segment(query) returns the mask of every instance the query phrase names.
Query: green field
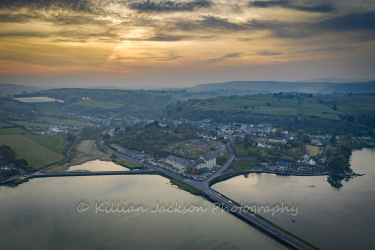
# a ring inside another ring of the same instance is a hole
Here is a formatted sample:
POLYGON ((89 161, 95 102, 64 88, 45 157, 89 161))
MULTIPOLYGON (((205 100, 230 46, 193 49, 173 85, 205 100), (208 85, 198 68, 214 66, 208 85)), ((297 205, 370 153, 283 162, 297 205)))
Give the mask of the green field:
POLYGON ((19 128, 1 128, 0 131, 0 135, 18 134, 26 134, 27 132, 26 130, 19 128))
POLYGON ((58 107, 59 103, 54 102, 51 102, 47 103, 33 103, 33 104, 42 114, 47 115, 53 115, 58 114, 62 112, 62 109, 58 107))
POLYGON ((118 108, 122 107, 122 105, 116 102, 106 102, 90 99, 88 100, 81 100, 77 103, 74 105, 79 105, 89 107, 98 107, 111 109, 112 108, 118 108))
POLYGON ((26 127, 30 126, 42 128, 48 127, 52 124, 44 123, 29 122, 25 121, 11 121, 12 124, 22 125, 26 127))
POLYGON ((0 121, 0 128, 9 127, 11 127, 13 125, 6 123, 0 121))
POLYGON ((344 113, 334 110, 327 106, 322 104, 318 104, 315 100, 305 100, 302 105, 301 109, 300 109, 303 114, 307 116, 315 116, 319 117, 323 119, 340 120, 339 116, 337 115, 341 115, 344 113))
POLYGON ((231 164, 231 168, 234 170, 252 170, 258 162, 258 161, 241 160, 237 160, 239 161, 236 161, 231 164))
POLYGON ((263 114, 276 115, 295 115, 299 113, 296 109, 298 106, 298 101, 294 99, 279 99, 275 98, 271 95, 255 95, 253 96, 240 96, 233 98, 229 97, 219 98, 213 98, 201 101, 194 106, 196 108, 201 110, 210 111, 245 111, 249 113, 263 114), (255 109, 253 108, 257 106, 266 106, 266 108, 255 109))
POLYGON ((87 122, 74 120, 68 119, 63 119, 52 117, 38 117, 41 119, 44 121, 45 121, 50 124, 63 125, 67 125, 84 126, 91 126, 92 124, 87 122))
POLYGON ((119 158, 118 158, 114 160, 114 162, 122 166, 126 167, 130 169, 139 169, 140 167, 140 166, 127 161, 119 158))
POLYGON ((336 96, 335 100, 337 104, 337 109, 342 112, 354 115, 371 114, 375 113, 375 95, 373 94, 354 94, 350 96, 336 96))
POLYGON ((45 166, 53 163, 58 162, 64 159, 63 150, 66 144, 66 141, 58 135, 52 136, 46 136, 22 135, 19 134, 15 135, 0 135, 0 145, 6 145, 12 148, 16 153, 17 159, 24 158, 35 171, 45 166))
POLYGON ((287 116, 293 115, 293 116, 298 114, 298 110, 294 108, 273 108, 269 107, 271 108, 261 109, 256 109, 252 110, 252 113, 258 114, 271 115, 289 115, 287 116))
POLYGON ((306 145, 306 148, 308 152, 311 156, 321 156, 321 155, 323 151, 324 150, 319 150, 322 149, 316 146, 308 145, 306 145))

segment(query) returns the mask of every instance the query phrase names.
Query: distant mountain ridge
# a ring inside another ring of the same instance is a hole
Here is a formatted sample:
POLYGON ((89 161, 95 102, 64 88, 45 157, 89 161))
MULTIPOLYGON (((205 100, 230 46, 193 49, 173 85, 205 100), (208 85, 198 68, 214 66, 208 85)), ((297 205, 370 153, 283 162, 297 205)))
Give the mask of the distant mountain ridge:
POLYGON ((0 83, 0 96, 4 96, 8 95, 19 94, 25 91, 28 92, 37 91, 45 89, 46 88, 31 86, 27 86, 14 84, 10 84, 0 83))
POLYGON ((304 82, 327 82, 344 83, 352 83, 365 82, 374 81, 374 79, 350 79, 332 78, 314 78, 316 79, 312 79, 303 81, 304 82))
POLYGON ((323 93, 327 94, 335 92, 371 93, 375 93, 375 81, 355 83, 318 82, 289 82, 267 81, 235 81, 231 82, 215 83, 197 85, 187 90, 192 91, 213 91, 225 94, 235 94, 239 95, 248 94, 256 94, 261 93, 263 94, 279 92, 289 92, 312 93, 323 93))

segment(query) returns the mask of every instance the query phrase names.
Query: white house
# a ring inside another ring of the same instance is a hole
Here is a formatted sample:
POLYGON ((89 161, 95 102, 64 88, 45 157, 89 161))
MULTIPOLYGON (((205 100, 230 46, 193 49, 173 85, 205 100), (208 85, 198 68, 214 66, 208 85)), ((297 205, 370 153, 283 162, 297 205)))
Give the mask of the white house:
POLYGON ((184 159, 173 155, 171 155, 167 157, 166 162, 170 164, 174 167, 180 170, 184 170, 185 169, 187 160, 184 159))
POLYGON ((269 142, 279 143, 283 143, 286 144, 287 142, 288 141, 284 138, 278 137, 270 137, 269 140, 269 142))
POLYGON ((311 158, 308 162, 308 164, 312 166, 316 165, 316 161, 311 158))
POLYGON ((209 169, 213 168, 216 164, 216 157, 211 154, 207 154, 206 156, 199 158, 202 159, 205 163, 205 167, 209 168, 209 169))

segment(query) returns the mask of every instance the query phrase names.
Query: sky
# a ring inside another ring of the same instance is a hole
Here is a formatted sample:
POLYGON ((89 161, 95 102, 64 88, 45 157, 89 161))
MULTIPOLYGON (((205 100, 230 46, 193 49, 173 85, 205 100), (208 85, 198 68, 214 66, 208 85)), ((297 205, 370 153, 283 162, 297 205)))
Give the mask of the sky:
POLYGON ((214 0, 81 0, 0 0, 0 83, 11 83, 24 85, 70 87, 105 86, 135 87, 142 86, 187 87, 205 83, 248 80, 300 81, 317 78, 375 79, 375 0, 272 0, 268 1, 214 0))

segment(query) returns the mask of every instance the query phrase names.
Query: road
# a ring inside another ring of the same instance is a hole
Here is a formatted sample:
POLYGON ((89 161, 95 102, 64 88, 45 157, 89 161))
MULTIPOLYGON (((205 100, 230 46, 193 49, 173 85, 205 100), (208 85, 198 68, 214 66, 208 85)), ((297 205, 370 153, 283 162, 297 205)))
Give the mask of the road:
POLYGON ((156 173, 172 178, 177 179, 200 190, 209 199, 220 204, 221 208, 225 208, 232 213, 246 222, 277 240, 294 249, 299 249, 308 250, 313 249, 292 237, 269 224, 249 213, 244 211, 235 205, 219 193, 211 189, 209 185, 210 181, 219 176, 228 168, 235 157, 229 141, 226 145, 230 156, 225 164, 220 168, 210 177, 203 181, 196 181, 189 179, 170 171, 138 160, 111 149, 105 145, 103 141, 102 142, 103 148, 110 153, 120 158, 135 164, 146 166, 149 170, 120 171, 102 172, 68 172, 51 174, 38 172, 34 173, 28 173, 22 177, 29 178, 58 177, 61 176, 81 176, 104 175, 116 175, 139 174, 156 174, 156 173))
POLYGON ((120 158, 135 164, 140 165, 146 166, 148 168, 159 172, 167 177, 177 179, 186 183, 198 189, 204 193, 206 197, 216 202, 221 204, 221 206, 225 207, 234 214, 245 221, 271 236, 275 239, 295 249, 299 249, 308 250, 313 249, 308 246, 292 237, 269 224, 251 214, 240 209, 235 205, 231 203, 228 199, 224 198, 221 194, 211 189, 209 185, 210 181, 219 176, 228 168, 235 157, 232 149, 230 146, 230 142, 227 143, 227 149, 230 156, 225 164, 220 168, 209 178, 203 181, 195 181, 191 179, 186 178, 173 172, 167 170, 163 168, 157 167, 147 163, 142 162, 133 158, 120 153, 109 148, 102 142, 102 146, 110 153, 115 155, 120 158))

